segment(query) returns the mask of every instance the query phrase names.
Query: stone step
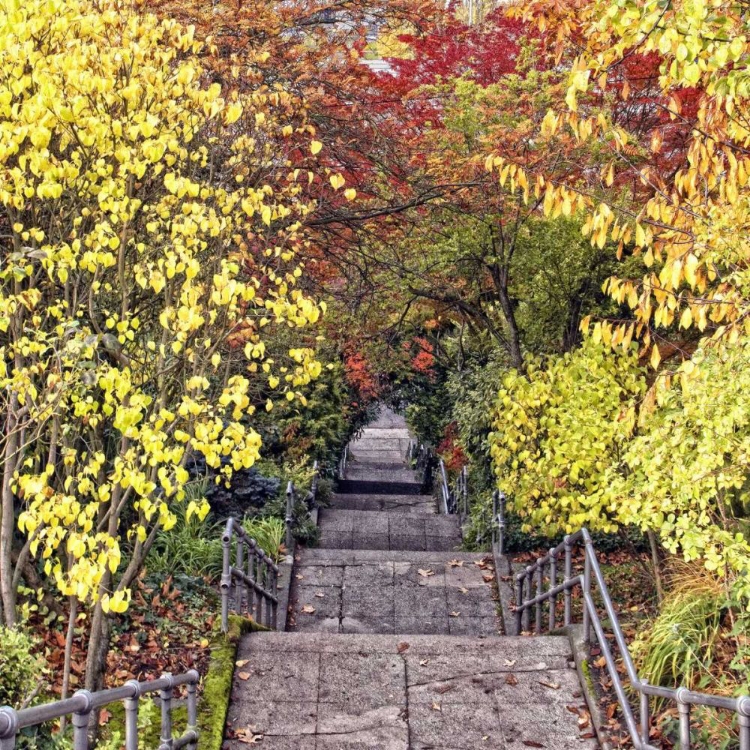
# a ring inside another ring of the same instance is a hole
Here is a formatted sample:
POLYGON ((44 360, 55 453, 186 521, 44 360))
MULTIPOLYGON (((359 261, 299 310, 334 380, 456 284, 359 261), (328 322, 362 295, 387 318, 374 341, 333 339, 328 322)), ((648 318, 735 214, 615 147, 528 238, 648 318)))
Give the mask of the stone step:
POLYGON ((408 436, 398 438, 390 436, 383 437, 372 435, 364 435, 350 444, 349 448, 355 453, 363 451, 391 451, 398 452, 401 456, 405 456, 410 444, 411 440, 408 436))
POLYGON ((415 472, 401 464, 397 466, 392 466, 388 468, 373 468, 369 466, 360 466, 356 463, 347 464, 345 478, 350 481, 357 481, 373 483, 416 483, 416 477, 415 472))
POLYGON ((352 551, 327 550, 328 556, 321 556, 322 549, 303 550, 296 563, 292 584, 290 629, 302 632, 367 633, 408 633, 487 636, 500 634, 501 623, 495 598, 493 570, 485 555, 431 552, 352 551))
POLYGON ((405 514, 398 511, 386 511, 378 513, 358 510, 341 510, 333 508, 320 509, 318 521, 320 531, 319 548, 339 549, 416 550, 450 551, 461 545, 461 531, 457 516, 452 516, 405 514))
POLYGON ((584 708, 567 638, 472 638, 452 636, 313 634, 311 633, 249 633, 240 643, 237 658, 245 663, 235 676, 225 749, 242 750, 247 746, 247 731, 257 736, 264 750, 461 750, 477 749, 510 750, 533 747, 551 750, 595 750, 597 743, 578 728, 577 711, 584 708))
POLYGON ((397 465, 403 468, 407 468, 405 456, 401 451, 389 449, 371 450, 358 449, 349 451, 349 460, 356 464, 385 463, 392 465, 397 465))
POLYGON ((364 494, 401 495, 420 495, 422 492, 422 484, 415 481, 401 482, 366 481, 345 479, 337 481, 336 486, 338 494, 353 494, 360 495, 364 494))
MULTIPOLYGON (((358 478, 350 475, 354 472, 365 474, 370 474, 373 470, 399 474, 402 472, 409 472, 409 476, 405 475, 408 481, 413 481, 415 476, 413 470, 405 464, 404 460, 398 459, 393 459, 381 456, 370 456, 364 459, 355 457, 347 462, 347 467, 346 472, 347 476, 354 479, 358 478)), ((369 478, 365 476, 366 482, 369 478)))
POLYGON ((435 499, 430 495, 404 495, 352 494, 335 494, 331 500, 331 507, 335 509, 342 509, 366 511, 387 511, 433 515, 436 510, 435 499))

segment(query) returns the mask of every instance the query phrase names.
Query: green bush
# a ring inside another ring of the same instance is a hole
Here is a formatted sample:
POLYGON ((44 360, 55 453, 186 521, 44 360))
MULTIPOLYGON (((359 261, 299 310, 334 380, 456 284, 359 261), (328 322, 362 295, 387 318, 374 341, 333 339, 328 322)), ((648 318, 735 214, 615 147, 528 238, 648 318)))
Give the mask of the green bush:
POLYGON ((12 629, 0 626, 0 705, 8 705, 17 708, 31 698, 40 681, 44 679, 46 668, 43 660, 34 653, 35 641, 21 629, 12 629))
POLYGON ((242 525, 244 529, 269 556, 277 562, 281 556, 281 547, 284 542, 285 534, 285 524, 284 520, 277 517, 261 517, 257 518, 244 520, 242 525))

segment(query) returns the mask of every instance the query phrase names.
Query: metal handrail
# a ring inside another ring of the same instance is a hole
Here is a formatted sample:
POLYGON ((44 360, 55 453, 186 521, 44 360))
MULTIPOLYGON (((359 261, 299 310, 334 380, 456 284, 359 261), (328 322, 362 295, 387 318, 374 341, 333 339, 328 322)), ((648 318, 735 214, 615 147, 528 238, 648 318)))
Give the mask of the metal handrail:
POLYGON ((344 447, 338 466, 338 473, 337 478, 340 480, 345 480, 346 476, 346 470, 348 462, 349 454, 349 446, 347 443, 344 447))
POLYGON ((22 729, 72 715, 74 750, 86 750, 90 749, 89 725, 92 712, 112 703, 123 701, 125 710, 125 750, 138 750, 138 712, 139 700, 142 695, 158 692, 161 706, 161 734, 158 750, 176 750, 184 747, 190 750, 196 750, 198 738, 197 719, 197 687, 200 677, 195 669, 176 676, 166 674, 155 680, 144 681, 130 680, 120 687, 93 692, 86 690, 79 690, 70 698, 27 708, 18 711, 8 706, 0 707, 0 750, 13 750, 16 745, 16 737, 22 729), (187 685, 187 728, 180 737, 173 737, 172 716, 172 704, 174 688, 183 685, 187 685))
POLYGON ((234 600, 235 610, 240 613, 244 611, 254 616, 255 621, 273 629, 277 626, 278 599, 276 594, 279 569, 275 563, 247 532, 235 518, 229 517, 222 537, 223 563, 221 580, 222 632, 227 633, 232 586, 234 586, 234 600), (233 539, 235 543, 235 554, 234 565, 231 560, 231 549, 233 539))
POLYGON ((649 743, 650 715, 649 697, 671 700, 677 704, 679 719, 680 749, 687 750, 691 749, 690 726, 691 707, 700 705, 732 711, 738 715, 740 750, 750 750, 750 696, 731 698, 692 691, 684 687, 669 688, 652 685, 639 677, 634 664, 605 580, 601 571, 591 537, 587 529, 583 529, 565 537, 564 541, 515 576, 515 617, 518 632, 531 630, 531 609, 535 610, 534 631, 538 634, 546 630, 550 631, 556 628, 556 601, 561 593, 564 597, 563 625, 572 625, 572 588, 581 587, 583 595, 583 636, 586 643, 591 645, 592 629, 601 650, 630 736, 636 750, 659 750, 649 743), (639 695, 640 722, 636 722, 635 716, 621 679, 591 591, 593 582, 597 585, 617 647, 624 663, 630 688, 639 695), (584 569, 582 574, 573 574, 572 562, 574 546, 584 544, 584 569), (558 584, 560 556, 564 556, 563 580, 558 584), (548 601, 548 615, 546 628, 543 607, 548 601))
MULTIPOLYGON (((292 553, 294 541, 294 529, 296 521, 295 516, 295 509, 297 501, 297 490, 292 480, 287 483, 286 498, 285 527, 285 544, 288 555, 292 553)), ((313 476, 310 489, 305 497, 305 502, 309 514, 314 509, 317 498, 320 474, 318 461, 316 460, 313 465, 313 476)))

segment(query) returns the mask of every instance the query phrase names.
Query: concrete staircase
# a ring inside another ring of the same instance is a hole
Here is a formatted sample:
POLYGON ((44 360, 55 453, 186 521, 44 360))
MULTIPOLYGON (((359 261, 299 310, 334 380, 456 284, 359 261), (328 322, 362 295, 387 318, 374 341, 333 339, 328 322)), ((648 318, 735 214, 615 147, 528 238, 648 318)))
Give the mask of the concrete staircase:
POLYGON ((251 633, 240 645, 225 748, 238 750, 253 739, 267 750, 467 750, 471 748, 589 750, 599 746, 579 730, 577 715, 585 709, 567 637, 524 637, 504 635, 495 575, 490 556, 460 552, 461 533, 456 516, 438 516, 433 498, 420 493, 422 489, 404 459, 410 437, 402 418, 385 409, 351 446, 349 468, 330 507, 319 513, 320 546, 300 552, 294 570, 288 633, 251 633))

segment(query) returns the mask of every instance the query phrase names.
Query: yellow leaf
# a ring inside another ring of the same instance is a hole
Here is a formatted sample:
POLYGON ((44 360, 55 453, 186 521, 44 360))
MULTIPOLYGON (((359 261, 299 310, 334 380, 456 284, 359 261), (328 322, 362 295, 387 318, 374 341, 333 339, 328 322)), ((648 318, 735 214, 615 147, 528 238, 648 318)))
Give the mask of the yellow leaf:
POLYGON ((320 141, 315 140, 310 143, 310 150, 313 155, 317 155, 322 149, 323 145, 320 141))

